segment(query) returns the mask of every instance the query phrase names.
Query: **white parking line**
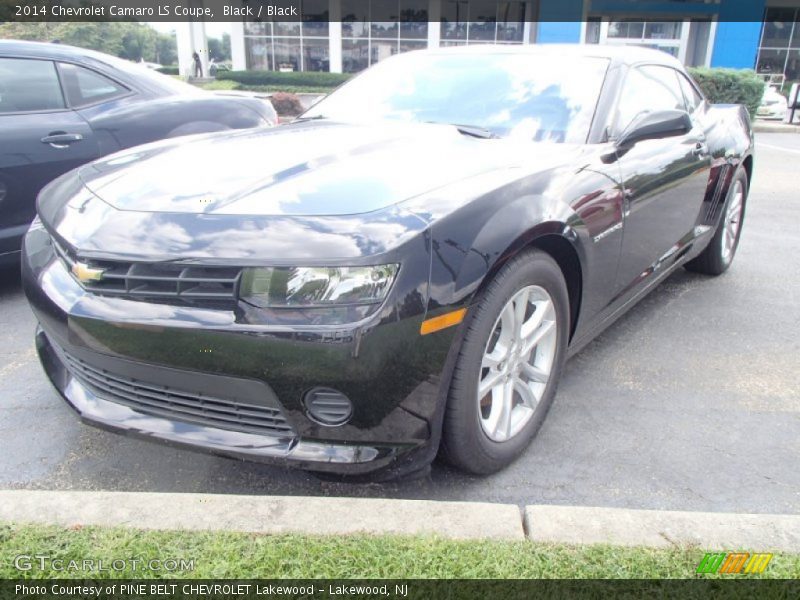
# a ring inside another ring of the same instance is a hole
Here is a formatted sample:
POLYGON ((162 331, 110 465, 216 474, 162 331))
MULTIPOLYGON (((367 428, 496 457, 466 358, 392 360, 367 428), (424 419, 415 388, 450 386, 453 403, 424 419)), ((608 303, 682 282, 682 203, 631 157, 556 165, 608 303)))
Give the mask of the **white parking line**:
POLYGON ((760 142, 756 142, 756 145, 768 148, 800 154, 800 149, 795 149, 764 143, 760 142))

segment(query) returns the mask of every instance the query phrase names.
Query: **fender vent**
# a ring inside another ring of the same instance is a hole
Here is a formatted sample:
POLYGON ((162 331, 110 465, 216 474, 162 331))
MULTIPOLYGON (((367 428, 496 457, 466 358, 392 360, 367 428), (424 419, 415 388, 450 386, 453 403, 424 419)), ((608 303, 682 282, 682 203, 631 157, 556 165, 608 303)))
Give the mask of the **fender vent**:
POLYGON ((730 169, 730 164, 725 164, 721 169, 717 179, 717 184, 711 201, 706 212, 705 221, 708 224, 714 224, 716 219, 718 210, 730 169))

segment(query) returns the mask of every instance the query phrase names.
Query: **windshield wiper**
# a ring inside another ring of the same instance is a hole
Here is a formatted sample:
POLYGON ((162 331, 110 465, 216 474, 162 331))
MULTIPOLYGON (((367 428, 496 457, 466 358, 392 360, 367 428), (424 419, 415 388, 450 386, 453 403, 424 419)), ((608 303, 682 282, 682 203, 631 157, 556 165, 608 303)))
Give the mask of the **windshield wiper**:
POLYGON ((300 116, 296 117, 293 121, 294 122, 300 122, 304 121, 317 120, 325 119, 328 118, 324 115, 315 115, 313 116, 307 116, 309 117, 300 116))

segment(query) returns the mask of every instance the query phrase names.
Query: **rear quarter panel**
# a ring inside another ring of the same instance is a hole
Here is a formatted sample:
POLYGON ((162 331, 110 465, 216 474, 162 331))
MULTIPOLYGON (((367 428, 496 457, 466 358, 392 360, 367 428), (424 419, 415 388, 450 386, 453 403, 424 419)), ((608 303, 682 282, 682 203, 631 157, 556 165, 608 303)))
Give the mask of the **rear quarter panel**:
POLYGON ((706 118, 708 124, 706 128, 707 142, 711 156, 711 172, 705 197, 703 212, 700 217, 700 222, 712 226, 716 224, 727 189, 737 169, 747 161, 752 161, 754 145, 754 138, 749 114, 744 106, 729 104, 717 104, 709 106, 706 118))
POLYGON ((267 124, 255 110, 236 99, 220 98, 209 95, 209 97, 172 97, 153 99, 123 99, 118 102, 86 108, 80 111, 92 127, 101 143, 101 154, 107 154, 114 151, 174 136, 228 129, 241 129, 262 126, 267 124))

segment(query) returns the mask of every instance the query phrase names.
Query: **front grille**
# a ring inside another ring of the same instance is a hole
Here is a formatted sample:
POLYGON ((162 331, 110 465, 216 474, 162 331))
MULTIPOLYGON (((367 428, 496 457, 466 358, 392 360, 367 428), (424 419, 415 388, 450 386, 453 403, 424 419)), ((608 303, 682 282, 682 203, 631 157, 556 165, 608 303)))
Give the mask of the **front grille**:
POLYGON ((96 280, 82 280, 76 276, 74 269, 79 261, 75 255, 53 240, 53 245, 57 254, 82 287, 88 291, 99 295, 122 296, 132 299, 153 300, 165 302, 194 303, 201 301, 228 304, 235 303, 241 270, 239 267, 201 266, 190 266, 171 263, 148 263, 93 259, 81 264, 92 269, 102 270, 102 275, 96 280))
POLYGON ((276 435, 287 437, 294 435, 293 430, 284 417, 280 409, 233 401, 146 383, 115 374, 89 365, 85 362, 60 350, 60 354, 68 370, 80 383, 103 399, 129 407, 142 414, 241 432, 276 435))

